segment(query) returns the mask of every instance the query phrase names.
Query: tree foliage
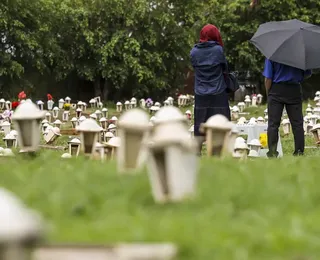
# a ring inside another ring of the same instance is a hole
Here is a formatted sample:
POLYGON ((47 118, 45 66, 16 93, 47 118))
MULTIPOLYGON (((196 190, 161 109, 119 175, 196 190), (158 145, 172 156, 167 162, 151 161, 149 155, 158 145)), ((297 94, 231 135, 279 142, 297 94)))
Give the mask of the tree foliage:
POLYGON ((213 0, 211 3, 211 14, 209 18, 212 23, 216 23, 220 28, 223 34, 225 42, 225 48, 229 61, 236 70, 249 70, 257 74, 261 72, 264 58, 248 40, 254 35, 260 24, 272 21, 277 21, 293 19, 298 19, 309 23, 320 24, 320 13, 316 10, 320 10, 320 1, 316 0, 258 0, 256 5, 252 8, 247 0, 213 0))
POLYGON ((313 23, 320 23, 320 2, 316 0, 286 0, 259 0, 254 7, 250 7, 250 0, 210 0, 205 2, 196 0, 116 0, 3 0, 0 4, 0 86, 6 91, 10 91, 10 81, 15 84, 19 81, 37 88, 42 88, 26 75, 31 71, 37 74, 50 75, 56 79, 57 84, 71 76, 91 83, 95 93, 105 98, 111 93, 128 98, 133 95, 140 97, 150 95, 158 96, 165 95, 184 85, 186 69, 189 65, 189 53, 192 46, 198 39, 199 30, 206 23, 216 24, 222 31, 228 60, 233 68, 239 70, 250 70, 258 74, 261 69, 263 56, 248 42, 260 24, 272 20, 281 20, 294 18, 313 23))
POLYGON ((5 77, 18 78, 22 77, 27 68, 35 68, 40 74, 44 71, 50 72, 57 80, 61 80, 74 73, 80 78, 94 83, 96 94, 107 95, 110 88, 126 92, 130 95, 146 95, 151 92, 164 93, 181 85, 185 66, 188 60, 189 50, 193 40, 192 33, 194 23, 199 17, 201 6, 196 0, 190 0, 186 4, 182 1, 148 0, 62 0, 7 0, 1 3, 1 9, 0 27, 2 32, 0 50, 0 76, 5 77))

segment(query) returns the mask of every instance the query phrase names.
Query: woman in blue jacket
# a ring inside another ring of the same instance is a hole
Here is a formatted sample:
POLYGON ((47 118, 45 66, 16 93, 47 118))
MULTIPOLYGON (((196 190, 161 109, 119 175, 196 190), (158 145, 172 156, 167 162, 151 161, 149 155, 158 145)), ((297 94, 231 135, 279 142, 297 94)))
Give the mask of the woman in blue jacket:
POLYGON ((199 139, 199 150, 201 151, 203 141, 205 140, 204 135, 199 132, 200 124, 205 122, 212 116, 218 114, 222 114, 230 120, 230 110, 228 98, 226 82, 225 81, 224 74, 227 70, 227 63, 223 49, 223 43, 220 32, 214 25, 208 24, 201 29, 200 36, 200 41, 191 49, 191 61, 195 74, 195 81, 194 90, 195 94, 194 123, 194 135, 199 139))

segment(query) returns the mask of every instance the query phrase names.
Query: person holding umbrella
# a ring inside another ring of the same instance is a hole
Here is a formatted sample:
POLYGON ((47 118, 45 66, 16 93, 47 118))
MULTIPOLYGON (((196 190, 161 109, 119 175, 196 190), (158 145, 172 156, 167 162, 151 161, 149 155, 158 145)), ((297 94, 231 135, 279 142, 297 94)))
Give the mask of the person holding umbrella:
POLYGON ((302 101, 302 91, 301 84, 305 78, 311 76, 311 69, 320 68, 320 27, 294 19, 285 21, 265 23, 261 25, 251 40, 251 41, 262 53, 266 58, 263 74, 265 78, 265 84, 268 100, 268 130, 267 130, 269 150, 267 154, 268 157, 278 157, 277 145, 279 137, 279 128, 284 107, 285 107, 293 130, 295 149, 293 155, 297 156, 303 155, 305 146, 303 124, 302 101))
POLYGON ((311 70, 304 71, 300 69, 279 63, 266 59, 263 74, 265 78, 265 85, 268 98, 268 144, 269 150, 267 154, 268 157, 278 157, 277 147, 279 131, 279 128, 284 107, 285 107, 291 124, 294 137, 295 148, 294 155, 303 155, 305 143, 304 138, 302 102, 302 95, 301 82, 307 77, 311 76, 311 70))

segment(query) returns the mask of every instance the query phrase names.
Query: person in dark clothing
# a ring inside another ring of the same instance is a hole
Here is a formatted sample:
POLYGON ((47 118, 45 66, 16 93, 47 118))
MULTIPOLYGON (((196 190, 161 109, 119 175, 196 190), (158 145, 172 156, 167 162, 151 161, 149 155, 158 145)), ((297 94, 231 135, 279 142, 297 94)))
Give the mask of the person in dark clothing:
POLYGON ((228 98, 226 82, 225 81, 224 74, 227 70, 227 63, 223 49, 223 43, 220 32, 214 25, 208 24, 201 29, 200 36, 200 41, 192 49, 190 54, 191 58, 191 62, 195 72, 195 83, 194 88, 195 96, 194 119, 194 134, 199 143, 199 150, 201 154, 202 143, 205 139, 203 134, 199 130, 200 124, 206 122, 212 115, 221 114, 225 116, 230 120, 230 110, 228 98))
POLYGON ((291 124, 294 137, 294 143, 295 149, 293 155, 298 156, 303 154, 305 145, 303 123, 302 100, 302 93, 301 82, 306 78, 311 76, 311 70, 304 71, 300 69, 282 64, 266 59, 265 61, 265 65, 263 74, 265 78, 265 85, 268 98, 268 129, 267 133, 268 137, 268 144, 269 150, 267 154, 268 157, 277 157, 279 154, 277 150, 277 145, 279 137, 279 128, 284 107, 285 107, 291 124))

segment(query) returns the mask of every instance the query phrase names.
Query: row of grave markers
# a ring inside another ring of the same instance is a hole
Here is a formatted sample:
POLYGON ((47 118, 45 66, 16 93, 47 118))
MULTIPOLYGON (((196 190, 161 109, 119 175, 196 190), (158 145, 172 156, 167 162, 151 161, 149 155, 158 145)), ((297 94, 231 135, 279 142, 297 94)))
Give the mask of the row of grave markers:
MULTIPOLYGON (((54 107, 51 113, 47 112, 45 116, 46 118, 42 121, 43 133, 48 137, 44 139, 49 143, 54 141, 56 137, 60 136, 59 130, 56 128, 60 128, 62 122, 58 119, 60 108, 54 107), (51 118, 57 119, 53 123, 53 127, 55 127, 55 131, 52 131, 51 136, 47 135, 50 128, 51 118)), ((316 114, 319 108, 312 109, 310 104, 306 110, 307 114, 305 120, 305 132, 317 133, 317 127, 316 123, 319 116, 316 114)), ((108 108, 102 108, 102 110, 97 110, 89 116, 90 118, 100 121, 100 125, 106 130, 109 121, 113 119, 117 120, 116 116, 108 120, 107 121, 108 112, 108 108)), ((76 111, 76 117, 71 118, 72 127, 74 128, 86 118, 81 115, 83 110, 85 110, 85 102, 79 101, 75 107, 76 111)), ((239 102, 238 106, 234 106, 231 110, 231 115, 233 120, 238 119, 238 124, 245 124, 246 120, 244 117, 239 118, 242 104, 239 102)), ((254 125, 255 123, 262 124, 267 120, 267 110, 265 110, 265 118, 258 117, 258 119, 252 118, 249 120, 248 125, 254 125)), ((285 135, 289 134, 290 130, 290 121, 285 117, 282 122, 283 128, 285 135)), ((7 134, 9 134, 10 124, 5 121, 2 125, 2 130, 7 134)), ((70 113, 70 111, 63 111, 62 116, 62 121, 68 122, 70 113)), ((109 124, 108 130, 112 133, 116 128, 116 124, 109 124)), ((154 111, 149 110, 154 113, 160 109, 160 103, 156 101, 154 111)), ((95 104, 100 104, 99 98, 94 98, 88 103, 95 104)), ((253 101, 256 97, 259 103, 262 101, 262 95, 252 96, 253 101)), ((61 104, 65 102, 69 102, 72 100, 68 96, 65 100, 61 99, 59 100, 61 104)), ((191 122, 192 116, 191 112, 187 110, 186 114, 191 122)), ((167 99, 169 105, 173 104, 172 97, 167 99)), ((136 103, 136 99, 132 98, 131 103, 136 103)), ((247 96, 244 99, 248 101, 251 97, 247 96)), ((154 115, 150 120, 151 124, 154 120, 154 115)), ((193 126, 191 126, 189 130, 193 133, 193 126)), ((6 139, 12 138, 12 135, 8 135, 6 139)), ((106 141, 108 137, 104 137, 102 140, 106 141)), ((131 109, 134 107, 129 107, 125 109, 131 109)), ((109 133, 108 133, 109 137, 113 136, 109 133)), ((120 107, 118 111, 122 111, 120 107)), ((40 105, 40 111, 42 108, 40 105)))
MULTIPOLYGON (((124 172, 136 170, 146 163, 149 169, 152 188, 156 201, 171 200, 179 200, 193 193, 196 178, 198 157, 197 156, 196 141, 190 137, 187 117, 177 108, 172 106, 164 106, 155 115, 154 127, 150 126, 149 115, 144 110, 134 109, 129 110, 122 114, 117 124, 117 136, 111 138, 105 146, 111 148, 111 158, 116 154, 119 172, 124 172), (181 184, 184 175, 189 176, 185 185, 181 184), (146 161, 148 154, 151 159, 146 161), (182 165, 187 165, 181 170, 182 165)), ((208 156, 215 155, 222 156, 230 154, 237 158, 246 159, 249 150, 248 146, 244 147, 245 142, 240 142, 232 132, 233 124, 220 114, 210 118, 202 127, 203 131, 207 136, 207 145, 208 156), (232 141, 235 145, 229 145, 232 141), (227 147, 235 147, 231 150, 227 147)), ((37 150, 40 142, 40 123, 46 112, 41 110, 29 100, 18 106, 12 118, 16 125, 20 147, 23 152, 32 152, 37 150)), ((80 140, 74 139, 69 142, 69 152, 79 154, 81 150, 84 154, 93 158, 98 150, 100 154, 104 154, 105 145, 97 145, 99 136, 103 129, 93 118, 86 118, 75 128, 80 134, 80 140)), ((58 125, 51 128, 45 128, 43 134, 50 138, 51 131, 55 135, 60 135, 58 125)), ((250 143, 253 151, 256 144, 250 143)))

